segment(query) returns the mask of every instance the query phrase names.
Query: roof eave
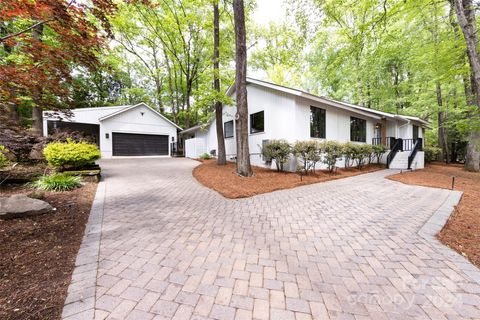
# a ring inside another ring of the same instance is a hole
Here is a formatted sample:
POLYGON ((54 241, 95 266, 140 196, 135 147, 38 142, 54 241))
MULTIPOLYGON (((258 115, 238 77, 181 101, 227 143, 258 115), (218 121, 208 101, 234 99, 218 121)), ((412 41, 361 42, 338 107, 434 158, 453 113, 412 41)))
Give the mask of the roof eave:
POLYGON ((307 99, 323 103, 324 104, 358 114, 371 118, 378 120, 382 119, 383 118, 379 116, 372 113, 370 113, 351 107, 345 105, 337 102, 319 97, 305 92, 302 92, 300 96, 307 99))
POLYGON ((167 118, 157 111, 151 108, 146 104, 142 102, 137 104, 115 112, 111 114, 104 116, 98 119, 100 122, 108 119, 124 112, 131 110, 140 106, 144 106, 148 108, 153 112, 180 130, 184 130, 182 128, 167 118))

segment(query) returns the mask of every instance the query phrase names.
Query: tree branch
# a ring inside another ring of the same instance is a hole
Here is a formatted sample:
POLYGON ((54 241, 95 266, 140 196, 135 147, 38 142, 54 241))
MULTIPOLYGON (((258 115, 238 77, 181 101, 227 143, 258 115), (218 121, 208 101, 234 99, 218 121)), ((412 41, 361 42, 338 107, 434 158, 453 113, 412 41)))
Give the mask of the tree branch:
POLYGON ((11 38, 16 37, 29 31, 37 27, 38 26, 48 23, 55 20, 55 18, 51 18, 46 20, 40 21, 27 28, 16 33, 11 34, 0 38, 0 43, 5 41, 11 38))

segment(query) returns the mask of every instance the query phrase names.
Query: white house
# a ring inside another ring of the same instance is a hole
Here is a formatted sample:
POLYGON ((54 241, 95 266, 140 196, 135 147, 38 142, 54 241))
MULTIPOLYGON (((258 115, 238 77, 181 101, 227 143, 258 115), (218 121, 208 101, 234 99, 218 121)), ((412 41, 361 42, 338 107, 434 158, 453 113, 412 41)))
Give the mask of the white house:
POLYGON ((136 105, 72 109, 69 113, 61 112, 43 111, 44 127, 44 137, 52 133, 58 128, 65 128, 82 132, 93 137, 100 149, 103 158, 108 158, 114 156, 171 156, 171 147, 177 140, 177 132, 181 130, 179 126, 145 104, 141 103, 136 105))
MULTIPOLYGON (((388 162, 390 168, 405 169, 409 167, 409 155, 411 169, 424 168, 424 155, 422 151, 424 133, 429 124, 420 118, 387 113, 318 96, 299 90, 293 89, 263 81, 247 78, 247 85, 249 120, 249 144, 251 156, 251 164, 259 166, 266 166, 260 154, 260 147, 270 139, 284 139, 292 143, 296 141, 313 139, 324 140, 335 140, 341 142, 352 141, 358 143, 384 144, 392 151, 390 155, 383 156, 383 162, 388 162)), ((215 121, 205 126, 197 126, 180 132, 181 139, 185 139, 185 156, 194 158, 205 152, 216 152, 217 146, 215 121)), ((236 112, 235 106, 223 106, 223 125, 227 158, 234 160, 236 152, 234 116, 236 112)), ((229 96, 234 97, 236 87, 232 86, 227 92, 229 96)), ((296 170, 296 164, 293 160, 289 165, 289 170, 296 170)), ((343 166, 343 162, 339 161, 338 166, 343 166)))

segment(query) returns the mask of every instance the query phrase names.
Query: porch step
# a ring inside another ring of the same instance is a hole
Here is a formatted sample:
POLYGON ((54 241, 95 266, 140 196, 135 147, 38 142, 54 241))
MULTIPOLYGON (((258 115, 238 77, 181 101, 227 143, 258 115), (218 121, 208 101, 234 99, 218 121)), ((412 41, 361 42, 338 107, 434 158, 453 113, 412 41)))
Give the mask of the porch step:
MULTIPOLYGON (((404 169, 402 170, 408 169, 408 157, 411 151, 405 151, 401 152, 398 152, 395 156, 390 165, 391 170, 392 169, 404 169)), ((420 151, 418 151, 412 163, 411 168, 413 170, 420 169, 424 168, 424 152, 420 151)))

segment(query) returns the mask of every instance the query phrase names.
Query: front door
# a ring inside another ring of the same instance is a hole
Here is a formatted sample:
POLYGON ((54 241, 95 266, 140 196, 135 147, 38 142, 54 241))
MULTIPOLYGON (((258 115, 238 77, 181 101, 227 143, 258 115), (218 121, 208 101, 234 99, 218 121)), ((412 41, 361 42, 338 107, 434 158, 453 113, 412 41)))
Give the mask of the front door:
POLYGON ((413 130, 412 137, 415 142, 419 137, 419 127, 415 125, 413 125, 413 130))

